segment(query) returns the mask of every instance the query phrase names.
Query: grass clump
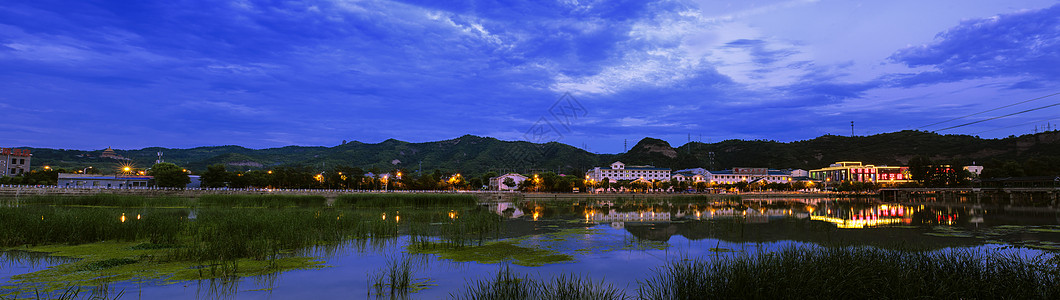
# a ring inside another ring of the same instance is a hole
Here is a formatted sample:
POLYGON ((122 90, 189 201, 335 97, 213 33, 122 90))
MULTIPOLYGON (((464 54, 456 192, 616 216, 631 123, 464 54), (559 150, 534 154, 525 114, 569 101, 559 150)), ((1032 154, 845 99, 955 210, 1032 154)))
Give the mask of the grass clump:
POLYGON ((369 274, 369 283, 376 296, 387 296, 391 299, 407 298, 409 294, 425 289, 430 285, 428 279, 422 278, 418 279, 413 276, 413 269, 421 267, 426 263, 425 260, 418 260, 415 256, 402 255, 397 258, 388 258, 387 268, 369 274))
POLYGON ((37 195, 29 197, 19 202, 23 204, 34 204, 64 206, 87 206, 110 207, 189 207, 193 202, 191 199, 178 197, 148 197, 137 195, 122 195, 118 194, 96 193, 98 194, 79 196, 53 195, 37 195))
POLYGON ((347 206, 363 208, 411 207, 433 207, 437 206, 462 207, 475 205, 479 202, 475 196, 463 194, 428 194, 378 193, 370 194, 349 194, 339 196, 336 200, 336 206, 347 206))
POLYGON ((452 299, 468 300, 507 299, 582 299, 586 300, 623 299, 627 298, 624 292, 603 281, 595 282, 588 278, 574 275, 563 275, 547 280, 540 281, 532 279, 524 275, 519 275, 512 272, 509 266, 503 266, 492 280, 487 279, 470 282, 462 294, 449 294, 452 299))
POLYGON ((130 258, 112 258, 103 260, 90 262, 81 266, 76 270, 80 271, 98 271, 118 266, 137 263, 138 260, 130 258))
POLYGON ((858 247, 834 248, 812 247, 793 247, 773 253, 766 252, 715 257, 711 260, 697 259, 674 261, 656 270, 656 275, 640 283, 637 291, 639 299, 700 299, 706 296, 725 299, 752 298, 756 299, 787 298, 810 295, 824 299, 879 298, 970 299, 1057 299, 1060 295, 1060 267, 1053 257, 1049 260, 1038 258, 1031 259, 1001 253, 970 250, 955 250, 928 252, 915 252, 858 247))
POLYGON ((327 203, 325 196, 311 195, 204 195, 198 198, 199 204, 203 206, 220 207, 263 207, 272 208, 295 207, 306 207, 323 206, 327 203))

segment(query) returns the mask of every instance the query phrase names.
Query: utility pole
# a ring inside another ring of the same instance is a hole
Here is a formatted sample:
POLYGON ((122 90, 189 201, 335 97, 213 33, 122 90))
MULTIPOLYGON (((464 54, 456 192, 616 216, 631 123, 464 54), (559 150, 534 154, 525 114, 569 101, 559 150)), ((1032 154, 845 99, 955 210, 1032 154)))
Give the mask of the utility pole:
POLYGON ((854 121, 849 122, 851 123, 851 137, 854 137, 854 121))
POLYGON ((709 161, 709 166, 710 170, 714 170, 715 153, 712 151, 708 153, 709 161))
POLYGON ((624 149, 623 153, 628 152, 628 140, 626 139, 624 139, 624 149))

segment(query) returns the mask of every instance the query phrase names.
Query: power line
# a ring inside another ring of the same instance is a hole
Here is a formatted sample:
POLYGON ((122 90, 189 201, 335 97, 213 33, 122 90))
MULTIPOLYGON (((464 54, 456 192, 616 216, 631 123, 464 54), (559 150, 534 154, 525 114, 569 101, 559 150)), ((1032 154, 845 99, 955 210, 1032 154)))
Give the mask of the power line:
POLYGON ((949 127, 941 129, 934 131, 942 131, 961 127, 979 123, 997 119, 1019 114, 1056 106, 1060 105, 1060 103, 1055 103, 1053 104, 1044 106, 1026 110, 1005 115, 989 118, 977 121, 949 127))
POLYGON ((932 126, 953 121, 985 113, 998 110, 1009 107, 1029 102, 1046 98, 1058 95, 1060 95, 1060 92, 1056 93, 1031 99, 1011 104, 984 111, 963 116, 927 125, 925 125, 918 128, 924 129, 923 128, 932 126))
POLYGON ((1060 119, 1060 118, 1047 118, 1049 119, 1044 119, 1032 121, 1031 122, 1023 123, 1006 127, 992 129, 973 133, 971 134, 978 134, 986 132, 994 131, 998 130, 1011 128, 1026 125, 1035 123, 1040 122, 1056 120, 1060 119))

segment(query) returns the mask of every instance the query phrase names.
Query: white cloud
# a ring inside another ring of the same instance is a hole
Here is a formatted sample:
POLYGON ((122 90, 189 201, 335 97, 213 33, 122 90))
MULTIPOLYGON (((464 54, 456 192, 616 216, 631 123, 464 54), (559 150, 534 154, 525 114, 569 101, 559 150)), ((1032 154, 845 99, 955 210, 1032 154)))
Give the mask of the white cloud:
POLYGON ((729 77, 738 83, 754 88, 769 88, 792 84, 808 71, 790 67, 796 61, 809 59, 796 43, 777 39, 765 35, 749 25, 739 22, 742 18, 796 5, 803 5, 815 1, 792 1, 730 13, 719 16, 705 16, 701 9, 688 9, 677 11, 666 11, 647 19, 636 22, 629 31, 627 40, 619 43, 621 56, 612 59, 612 63, 597 73, 589 76, 573 77, 566 74, 556 74, 551 90, 581 94, 610 94, 639 86, 650 86, 663 87, 694 78, 706 71, 714 70, 729 77), (777 55, 764 64, 749 48, 726 47, 727 43, 743 39, 763 41, 767 43, 759 49, 777 55))
POLYGON ((267 110, 234 103, 221 101, 200 100, 196 101, 186 102, 180 105, 183 107, 193 109, 200 109, 220 111, 242 115, 262 115, 270 113, 267 110))

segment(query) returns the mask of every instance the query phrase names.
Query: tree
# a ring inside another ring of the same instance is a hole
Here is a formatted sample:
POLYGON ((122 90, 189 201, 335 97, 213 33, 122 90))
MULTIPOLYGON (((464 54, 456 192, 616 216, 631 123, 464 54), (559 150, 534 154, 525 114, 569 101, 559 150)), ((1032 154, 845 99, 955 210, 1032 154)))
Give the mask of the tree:
POLYGON ((155 185, 159 187, 164 187, 181 188, 186 187, 189 182, 190 184, 190 178, 184 169, 172 163, 156 163, 150 170, 149 175, 153 176, 155 181, 155 185))
MULTIPOLYGON (((503 181, 502 184, 507 187, 510 188, 518 188, 517 184, 514 180, 514 179, 510 177, 506 177, 503 181)), ((498 187, 499 189, 501 188, 499 187, 498 187)))
POLYGON ((208 166, 207 170, 201 175, 202 185, 204 187, 214 188, 217 187, 224 187, 228 179, 228 172, 223 164, 213 164, 215 165, 208 166))

